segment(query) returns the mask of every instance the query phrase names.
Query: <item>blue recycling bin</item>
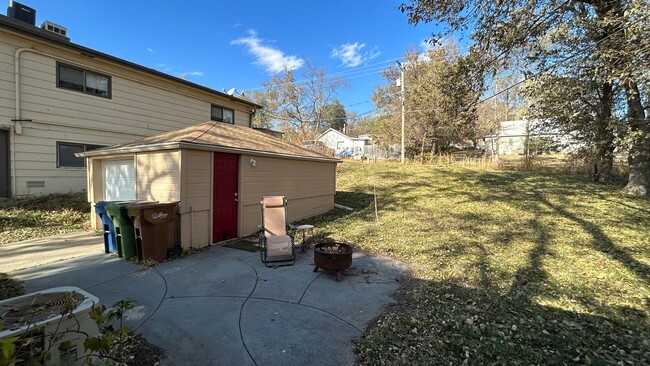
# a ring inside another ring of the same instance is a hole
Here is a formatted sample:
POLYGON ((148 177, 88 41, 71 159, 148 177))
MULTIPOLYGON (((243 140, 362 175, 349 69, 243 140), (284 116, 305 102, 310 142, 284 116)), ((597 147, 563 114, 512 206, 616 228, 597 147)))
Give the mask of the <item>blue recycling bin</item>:
POLYGON ((112 221, 106 210, 106 206, 111 203, 114 203, 111 201, 100 201, 95 204, 95 210, 96 214, 100 217, 102 224, 103 237, 104 241, 105 253, 113 253, 118 251, 118 247, 116 243, 115 232, 114 226, 112 221))

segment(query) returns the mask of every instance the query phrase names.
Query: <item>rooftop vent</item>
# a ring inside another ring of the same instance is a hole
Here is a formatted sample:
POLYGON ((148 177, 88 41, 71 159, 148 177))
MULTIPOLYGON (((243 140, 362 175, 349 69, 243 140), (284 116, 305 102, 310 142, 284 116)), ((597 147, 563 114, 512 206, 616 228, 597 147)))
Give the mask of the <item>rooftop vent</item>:
POLYGON ((27 23, 32 25, 36 25, 36 10, 32 8, 14 1, 10 1, 7 10, 7 16, 27 23))
POLYGON ((67 38, 67 28, 56 24, 49 21, 45 21, 41 26, 41 29, 47 30, 48 31, 62 36, 67 38))

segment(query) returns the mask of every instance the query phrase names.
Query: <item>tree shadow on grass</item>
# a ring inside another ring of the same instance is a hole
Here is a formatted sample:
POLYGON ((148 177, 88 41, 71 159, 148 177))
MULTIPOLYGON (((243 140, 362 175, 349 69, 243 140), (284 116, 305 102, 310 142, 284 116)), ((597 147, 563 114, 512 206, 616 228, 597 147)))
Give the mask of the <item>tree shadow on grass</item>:
MULTIPOLYGON (((567 219, 576 224, 592 237, 590 244, 592 248, 607 255, 635 273, 648 284, 650 284, 650 266, 636 259, 627 251, 616 244, 603 230, 600 226, 584 218, 573 212, 570 207, 576 203, 566 202, 567 197, 579 195, 596 199, 602 199, 602 194, 598 190, 610 190, 615 188, 601 186, 574 178, 569 181, 568 188, 566 184, 558 185, 557 180, 560 176, 556 173, 540 173, 532 174, 514 173, 508 177, 502 177, 503 173, 485 173, 465 171, 456 174, 465 177, 469 176, 478 177, 475 181, 482 185, 481 189, 491 191, 488 195, 482 196, 466 191, 459 191, 458 194, 466 196, 468 201, 480 201, 499 202, 527 212, 548 208, 556 214, 567 219), (511 186, 504 188, 503 183, 511 186), (553 201, 549 196, 555 197, 553 201)), ((634 210, 643 214, 646 210, 633 206, 634 210)), ((626 206, 630 204, 620 203, 626 206)))
MULTIPOLYGON (((361 365, 375 364, 380 360, 394 360, 388 364, 460 364, 467 360, 469 364, 569 364, 573 363, 600 365, 622 362, 633 364, 647 364, 650 360, 650 347, 647 341, 648 334, 639 331, 633 327, 614 326, 607 318, 564 310, 532 302, 525 296, 515 296, 500 293, 489 288, 473 288, 461 286, 453 282, 437 282, 414 280, 415 289, 408 294, 405 300, 385 314, 376 327, 371 328, 357 344, 361 365)), ((620 311, 635 311, 629 308, 620 311)))
POLYGON ((580 217, 557 204, 552 203, 544 198, 541 202, 554 210, 559 214, 577 224, 592 236, 591 247, 607 255, 635 273, 647 283, 650 285, 650 266, 636 259, 625 250, 616 245, 605 233, 599 226, 580 217))
MULTIPOLYGON (((447 185, 442 193, 435 185, 421 182, 389 185, 388 189, 393 195, 383 209, 397 209, 406 202, 403 196, 413 189, 422 189, 422 183, 439 193, 456 196, 463 202, 486 202, 525 212, 526 217, 516 223, 525 226, 525 234, 508 232, 508 226, 489 234, 491 242, 523 251, 526 263, 507 275, 511 282, 507 290, 494 285, 494 273, 490 271, 492 249, 479 241, 467 239, 458 247, 421 248, 433 252, 442 250, 446 259, 473 257, 480 274, 475 286, 467 284, 466 277, 442 282, 419 280, 403 301, 359 342, 360 364, 372 364, 388 360, 389 364, 409 363, 413 364, 462 363, 465 359, 471 364, 567 364, 571 363, 604 364, 623 362, 634 364, 650 364, 650 349, 648 319, 646 312, 627 305, 625 301, 604 304, 598 300, 600 295, 589 288, 575 292, 575 285, 564 288, 553 283, 544 260, 555 256, 556 233, 553 218, 565 218, 590 236, 589 247, 608 256, 634 273, 646 283, 650 282, 650 268, 609 237, 601 226, 580 215, 587 206, 580 207, 580 197, 595 197, 614 188, 595 185, 574 177, 566 179, 555 173, 490 173, 470 171, 447 172, 459 185, 447 185), (569 310, 575 307, 556 305, 556 296, 583 304, 579 309, 594 309, 600 316, 569 310), (525 249, 511 247, 525 236, 525 249), (462 186, 463 182, 478 185, 476 190, 462 186)), ((467 233, 475 232, 477 221, 486 227, 498 225, 498 219, 474 213, 449 213, 467 222, 467 233)))

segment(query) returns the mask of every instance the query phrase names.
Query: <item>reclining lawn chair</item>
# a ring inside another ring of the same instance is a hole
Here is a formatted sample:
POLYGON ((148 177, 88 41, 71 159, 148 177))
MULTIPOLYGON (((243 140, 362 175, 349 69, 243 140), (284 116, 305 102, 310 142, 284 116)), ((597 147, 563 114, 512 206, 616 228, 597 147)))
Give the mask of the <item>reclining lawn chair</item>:
POLYGON ((268 267, 294 265, 296 258, 293 235, 289 231, 289 226, 287 222, 287 202, 285 197, 281 196, 264 196, 261 202, 262 222, 260 228, 259 245, 261 253, 261 261, 268 267))

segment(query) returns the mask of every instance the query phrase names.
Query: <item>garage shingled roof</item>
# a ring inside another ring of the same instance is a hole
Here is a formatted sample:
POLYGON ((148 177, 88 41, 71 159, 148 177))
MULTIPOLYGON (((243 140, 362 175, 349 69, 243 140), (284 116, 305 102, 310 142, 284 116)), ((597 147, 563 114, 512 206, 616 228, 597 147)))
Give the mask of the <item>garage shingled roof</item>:
POLYGON ((312 160, 328 160, 334 162, 340 161, 334 158, 279 139, 248 127, 240 126, 220 122, 210 121, 204 123, 144 138, 127 143, 77 154, 77 156, 88 157, 146 150, 155 150, 156 146, 161 149, 180 148, 191 148, 266 155, 312 160))

